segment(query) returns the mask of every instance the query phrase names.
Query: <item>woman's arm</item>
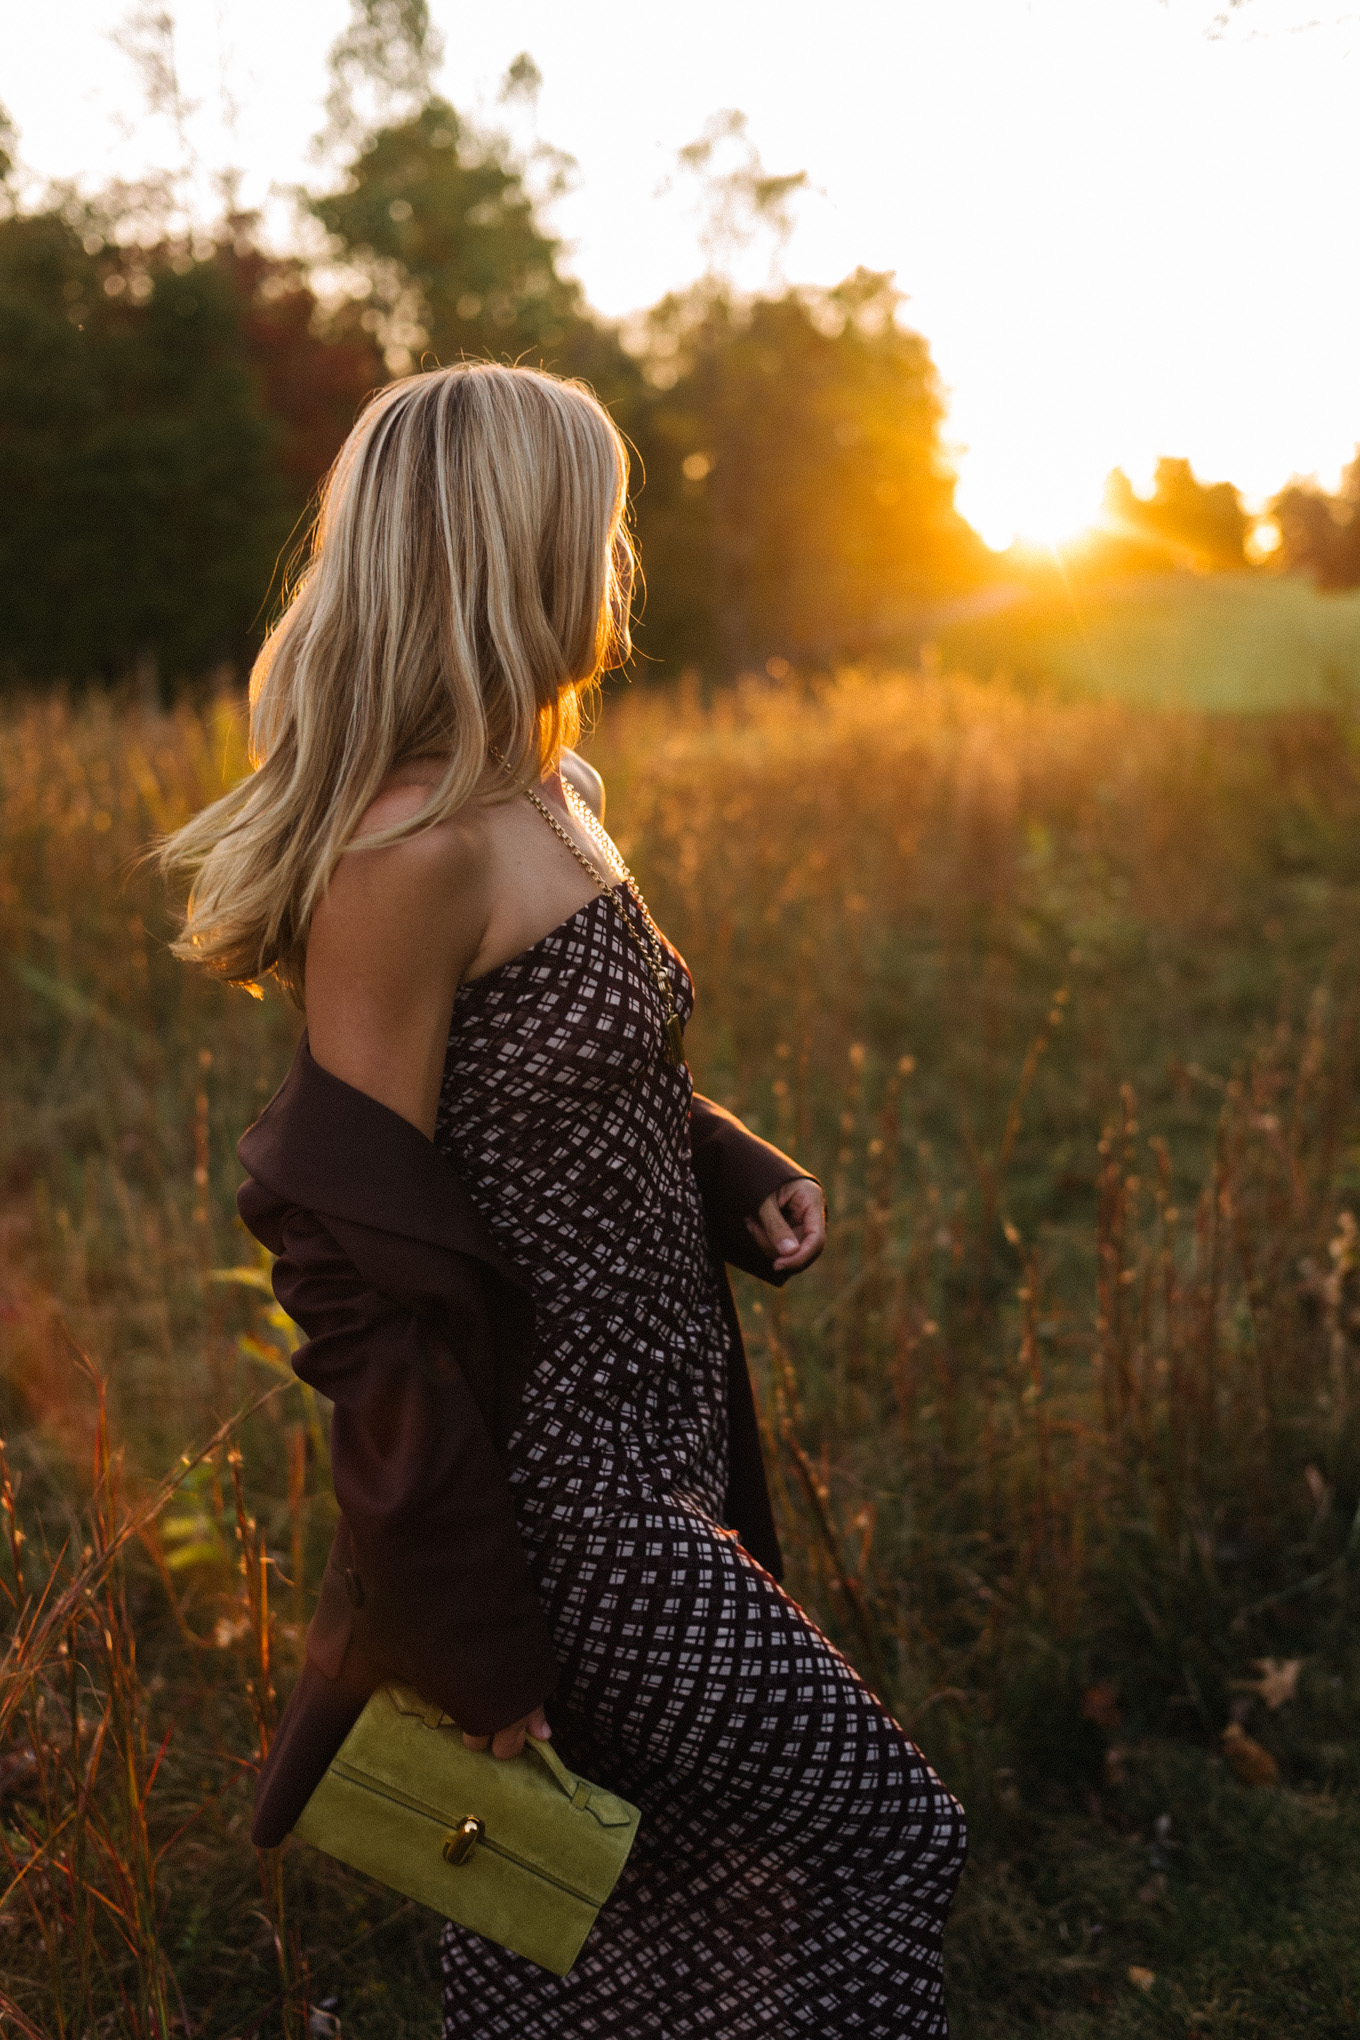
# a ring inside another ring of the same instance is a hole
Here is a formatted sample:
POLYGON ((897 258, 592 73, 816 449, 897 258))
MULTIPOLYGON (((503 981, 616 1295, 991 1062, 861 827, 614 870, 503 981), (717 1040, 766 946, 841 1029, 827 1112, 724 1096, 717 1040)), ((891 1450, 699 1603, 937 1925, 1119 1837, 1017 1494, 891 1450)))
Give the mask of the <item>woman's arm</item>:
MULTIPOLYGON (((473 818, 457 817, 383 848, 349 851, 341 860, 313 919, 307 946, 305 989, 310 1052, 322 1068, 404 1117, 428 1138, 433 1136, 454 997, 482 942, 491 914, 491 875, 484 834, 473 818)), ((427 1512, 431 1542, 439 1537, 435 1511, 444 1489, 429 1476, 432 1444, 426 1450, 411 1416, 391 1412, 385 1399, 360 1403, 352 1415, 352 1497, 339 1496, 345 1513, 369 1506, 363 1498, 381 1463, 371 1449, 378 1421, 426 1462, 419 1498, 397 1495, 393 1504, 409 1528, 417 1506, 427 1512)), ((429 787, 412 783, 392 789, 373 803, 359 824, 358 836, 377 832, 419 811, 429 787)), ((470 1747, 492 1747, 501 1758, 520 1754, 526 1731, 543 1738, 550 1732, 540 1704, 488 1735, 464 1735, 470 1747)), ((378 1519, 390 1514, 379 1497, 378 1519)))
POLYGON ((734 1115, 696 1092, 691 1102, 691 1147, 695 1170, 715 1246, 726 1262, 777 1285, 818 1257, 825 1242, 825 1212, 820 1184, 787 1155, 750 1132, 734 1115), (784 1247, 785 1238, 793 1238, 793 1248, 784 1247))

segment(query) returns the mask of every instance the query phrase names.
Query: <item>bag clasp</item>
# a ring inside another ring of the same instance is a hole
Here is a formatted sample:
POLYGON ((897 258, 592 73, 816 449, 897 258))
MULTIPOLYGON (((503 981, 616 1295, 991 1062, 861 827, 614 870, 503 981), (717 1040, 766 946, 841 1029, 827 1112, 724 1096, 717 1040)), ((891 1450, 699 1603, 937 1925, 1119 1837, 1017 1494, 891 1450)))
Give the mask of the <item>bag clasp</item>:
POLYGON ((478 1843, 485 1835, 485 1825, 479 1817, 468 1816, 445 1838, 442 1849, 443 1860, 452 1867, 462 1867, 469 1862, 478 1843))

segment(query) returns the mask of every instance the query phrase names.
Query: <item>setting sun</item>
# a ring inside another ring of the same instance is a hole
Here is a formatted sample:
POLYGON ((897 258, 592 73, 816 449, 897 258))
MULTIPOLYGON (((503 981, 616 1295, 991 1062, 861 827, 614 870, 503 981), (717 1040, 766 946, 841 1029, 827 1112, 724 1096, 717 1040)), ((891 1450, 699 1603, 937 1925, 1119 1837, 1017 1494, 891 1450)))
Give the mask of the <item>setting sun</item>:
POLYGON ((1065 484, 1060 477, 1040 477, 1037 488, 1031 475, 1016 474, 1013 486, 1008 486, 1009 478, 964 470, 957 496, 959 508, 993 552, 1004 552, 1013 544, 1032 550, 1057 550, 1073 542, 1090 529, 1099 516, 1099 487, 1093 490, 1087 477, 1075 477, 1065 484))

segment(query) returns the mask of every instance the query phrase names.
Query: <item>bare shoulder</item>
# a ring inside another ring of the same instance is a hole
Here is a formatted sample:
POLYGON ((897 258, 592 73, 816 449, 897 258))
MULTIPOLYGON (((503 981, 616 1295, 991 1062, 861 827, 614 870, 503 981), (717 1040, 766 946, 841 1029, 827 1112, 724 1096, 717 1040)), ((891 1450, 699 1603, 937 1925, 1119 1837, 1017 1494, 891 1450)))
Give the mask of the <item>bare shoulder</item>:
MULTIPOLYGON (((480 944, 489 913, 488 858, 480 809, 474 808, 388 845, 350 848, 342 857, 311 922, 306 955, 306 1008, 310 1046, 321 1065, 431 1132, 451 1012, 457 988, 480 944)), ((418 812, 429 791, 425 785, 399 784, 383 790, 361 819, 355 841, 398 825, 418 812)))
POLYGON ((486 849, 480 809, 474 808, 393 842, 370 848, 363 841, 411 819, 426 801, 427 787, 403 784, 383 791, 367 809, 355 833, 354 845, 341 858, 313 921, 313 936, 322 935, 331 923, 343 924, 345 935, 398 945, 416 928, 426 949, 456 950, 475 926, 470 955, 482 933, 477 918, 486 865, 486 849))
POLYGON ((604 821, 605 801, 605 787, 601 776, 589 763, 570 748, 564 748, 559 761, 561 774, 600 821, 604 821))

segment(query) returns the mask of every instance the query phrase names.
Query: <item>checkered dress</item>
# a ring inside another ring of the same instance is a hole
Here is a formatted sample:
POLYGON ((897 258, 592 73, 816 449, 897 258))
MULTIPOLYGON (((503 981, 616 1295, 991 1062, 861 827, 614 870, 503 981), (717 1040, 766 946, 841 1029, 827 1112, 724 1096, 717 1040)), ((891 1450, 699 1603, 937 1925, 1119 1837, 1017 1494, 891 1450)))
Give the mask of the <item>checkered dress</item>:
MULTIPOLYGON (((633 1799, 644 1817, 630 1861, 572 1973, 561 1980, 459 1926, 444 1932, 445 2040, 745 2040, 745 2036, 943 2035, 940 1936, 966 1851, 961 1807, 827 1639, 724 1529, 726 1332, 688 1144, 689 1076, 665 1061, 660 1000, 621 917, 641 917, 628 891, 598 896, 523 954, 461 988, 455 1005, 435 1139, 459 1170, 507 1256, 531 1279, 537 1312, 536 1358, 507 1454, 521 1532, 564 1671, 551 1711, 558 1748, 575 1768, 633 1799)), ((683 961, 667 950, 678 1004, 687 1021, 694 993, 683 961)))

